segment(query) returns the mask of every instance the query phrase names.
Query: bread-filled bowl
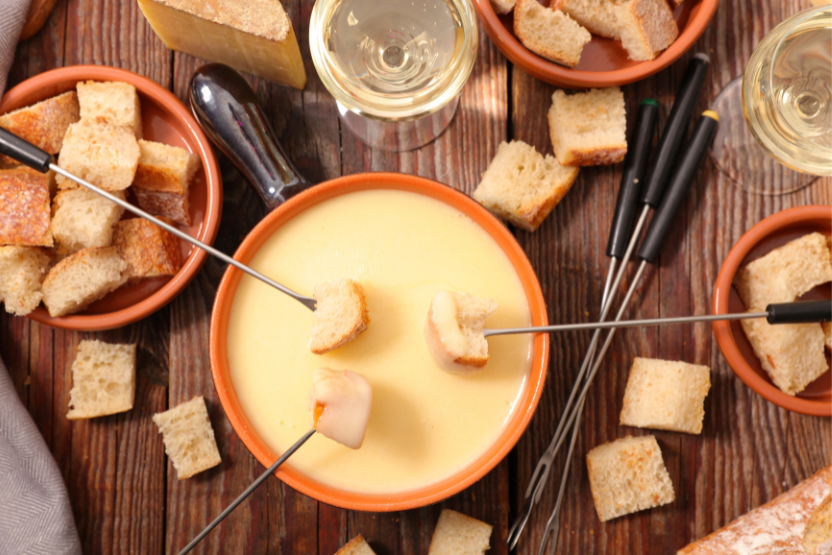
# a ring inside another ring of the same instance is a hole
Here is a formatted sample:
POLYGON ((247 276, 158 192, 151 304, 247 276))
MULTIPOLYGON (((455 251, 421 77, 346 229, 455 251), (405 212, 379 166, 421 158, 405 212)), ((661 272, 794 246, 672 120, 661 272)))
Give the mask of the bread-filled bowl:
MULTIPOLYGON (((627 52, 618 41, 593 34, 590 42, 584 46, 579 62, 574 68, 560 65, 535 53, 522 44, 514 32, 514 12, 504 15, 497 14, 490 0, 473 0, 481 22, 490 38, 501 52, 513 63, 535 78, 557 86, 574 89, 620 86, 642 80, 662 70, 677 60, 693 46, 702 34, 716 11, 718 0, 686 0, 673 10, 673 17, 677 23, 679 34, 672 44, 650 61, 634 61, 628 58, 627 52)), ((550 0, 544 0, 543 4, 548 7, 550 0)))
MULTIPOLYGON (((722 266, 716 280, 712 303, 713 314, 741 313, 749 310, 743 303, 733 283, 739 269, 747 264, 796 239, 812 233, 819 233, 827 237, 832 236, 832 206, 806 206, 784 210, 766 218, 755 225, 733 246, 722 266)), ((796 395, 789 395, 777 387, 762 366, 739 321, 720 321, 713 323, 713 330, 720 350, 736 375, 753 390, 767 400, 785 409, 804 414, 819 416, 832 416, 832 371, 827 370, 796 395)), ((800 300, 816 300, 832 298, 832 287, 828 282, 814 288, 802 296, 800 300)), ((824 353, 828 367, 830 360, 829 350, 824 353)))
POLYGON ((244 240, 234 257, 301 294, 311 294, 314 285, 338 278, 354 279, 364 287, 369 318, 367 329, 353 341, 324 355, 312 355, 308 345, 313 316, 308 308, 233 268, 226 271, 218 290, 211 321, 210 356, 213 379, 224 410, 237 434, 262 465, 271 465, 279 455, 313 426, 306 402, 316 367, 363 373, 372 385, 372 409, 363 446, 354 451, 316 434, 277 471, 277 476, 290 486, 318 500, 344 508, 371 511, 403 510, 437 502, 473 484, 501 461, 525 431, 539 400, 546 377, 549 340, 547 334, 489 338, 489 361, 478 375, 462 376, 442 371, 431 361, 423 332, 432 297, 439 289, 467 289, 470 293, 497 300, 498 308, 486 326, 546 325, 546 307, 536 276, 523 251, 506 227, 472 199, 446 186, 420 177, 387 172, 340 177, 302 192, 268 215, 244 240))
MULTIPOLYGON (((194 176, 188 192, 191 225, 177 225, 179 229, 209 245, 213 242, 219 225, 222 203, 222 188, 219 167, 208 140, 191 114, 175 95, 149 79, 125 70, 103 66, 82 65, 62 68, 45 72, 22 82, 8 91, 0 102, 0 115, 22 108, 75 89, 77 83, 86 81, 127 83, 135 87, 139 97, 144 138, 150 141, 181 147, 199 157, 201 166, 194 176)), ((89 331, 110 329, 126 325, 146 317, 170 302, 194 277, 206 259, 207 253, 175 238, 179 245, 180 268, 173 276, 155 277, 119 287, 78 313, 52 318, 42 304, 27 316, 39 322, 60 328, 89 331)), ((128 193, 127 200, 136 203, 135 197, 128 193)), ((135 217, 126 211, 121 219, 135 217)))

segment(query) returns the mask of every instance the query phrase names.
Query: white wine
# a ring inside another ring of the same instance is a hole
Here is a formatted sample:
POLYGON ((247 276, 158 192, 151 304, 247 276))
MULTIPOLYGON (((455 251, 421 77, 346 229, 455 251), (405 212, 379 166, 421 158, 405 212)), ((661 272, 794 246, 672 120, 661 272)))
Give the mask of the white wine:
POLYGON ((792 169, 815 175, 832 175, 832 5, 795 15, 784 21, 764 38, 752 55, 744 74, 742 95, 744 112, 750 129, 757 140, 774 158, 792 169))

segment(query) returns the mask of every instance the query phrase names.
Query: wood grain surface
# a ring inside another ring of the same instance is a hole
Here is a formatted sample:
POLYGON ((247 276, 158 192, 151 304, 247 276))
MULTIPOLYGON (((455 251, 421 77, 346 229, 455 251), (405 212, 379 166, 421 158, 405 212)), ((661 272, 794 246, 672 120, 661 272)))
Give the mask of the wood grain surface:
MULTIPOLYGON (((167 307, 142 322, 118 330, 93 334, 68 332, 0 314, 0 351, 20 396, 51 449, 66 481, 85 553, 175 554, 263 470, 233 431, 222 410, 211 381, 208 359, 208 328, 213 299, 225 266, 211 259, 187 289, 167 307), (139 343, 136 407, 128 413, 85 421, 66 421, 71 368, 78 342, 87 337, 139 343), (196 396, 205 396, 223 461, 221 466, 179 482, 150 416, 196 396)), ((620 330, 589 394, 561 518, 558 554, 669 554, 784 491, 832 461, 832 420, 792 414, 765 401, 736 378, 718 351, 707 325, 620 330), (702 436, 655 431, 677 495, 675 503, 601 524, 594 511, 583 457, 593 446, 627 435, 651 432, 617 425, 629 365, 635 356, 683 360, 712 367, 712 384, 702 436)), ((535 80, 506 61, 481 29, 479 57, 451 127, 436 142, 411 153, 395 154, 367 148, 340 125, 334 101, 317 78, 309 56, 308 25, 313 0, 290 0, 286 5, 301 46, 310 82, 302 92, 248 77, 283 143, 304 175, 316 182, 361 171, 400 171, 432 178, 470 194, 501 141, 516 138, 551 154, 545 116, 554 87, 535 80)), ((316 502, 271 478, 193 552, 197 553, 330 554, 360 532, 379 555, 425 555, 441 508, 450 507, 494 525, 490 553, 507 553, 505 538, 538 457, 547 447, 591 336, 588 332, 553 335, 548 385, 530 427, 511 454, 479 483, 440 504, 406 512, 378 514, 347 511, 316 502)), ((756 196, 735 187, 706 161, 656 266, 646 271, 628 314, 633 318, 701 314, 709 311, 712 283, 730 247, 756 222, 787 207, 832 203, 832 179, 821 179, 802 191, 784 196, 756 196)), ((133 0, 59 0, 41 32, 18 46, 9 86, 46 70, 72 64, 106 64, 137 72, 172 90, 183 100, 191 74, 203 62, 166 49, 147 24, 133 0)), ((586 321, 596 316, 608 263, 603 254, 621 171, 621 165, 583 169, 575 186, 535 234, 514 230, 540 279, 552 322, 586 321)), ((649 96, 660 102, 662 126, 690 55, 698 51, 709 53, 713 63, 698 109, 704 109, 730 80, 740 74, 755 45, 777 22, 810 5, 809 0, 722 0, 713 22, 692 51, 660 74, 624 88, 630 124, 640 100, 649 96)), ((216 247, 231 253, 264 213, 257 197, 229 162, 221 156, 225 198, 216 247)), ((562 456, 516 552, 535 554, 555 498, 562 456)))

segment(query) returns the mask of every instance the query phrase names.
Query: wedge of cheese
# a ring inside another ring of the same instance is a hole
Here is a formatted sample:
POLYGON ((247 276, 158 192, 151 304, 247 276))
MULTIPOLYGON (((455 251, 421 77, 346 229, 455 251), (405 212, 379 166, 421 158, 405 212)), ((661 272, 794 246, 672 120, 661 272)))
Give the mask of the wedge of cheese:
POLYGON ((306 76, 297 40, 287 14, 278 0, 215 0, 208 2, 197 0, 138 0, 139 6, 155 32, 169 48, 208 60, 226 64, 236 69, 254 74, 273 81, 301 89, 305 86, 306 76))

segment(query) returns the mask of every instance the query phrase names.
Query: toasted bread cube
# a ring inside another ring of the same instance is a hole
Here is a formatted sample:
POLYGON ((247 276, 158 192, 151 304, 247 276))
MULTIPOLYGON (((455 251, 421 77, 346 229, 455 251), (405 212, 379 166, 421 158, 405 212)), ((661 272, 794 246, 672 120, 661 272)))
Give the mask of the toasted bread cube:
MULTIPOLYGON (((54 200, 52 227, 52 233, 58 245, 57 254, 70 254, 85 248, 109 246, 112 242, 113 226, 118 222, 124 211, 122 207, 94 192, 84 188, 59 191, 54 200)), ((125 197, 123 192, 115 191, 114 195, 123 200, 125 197)))
POLYGON ((763 368, 769 375, 773 383, 786 394, 793 396, 802 391, 829 369, 824 352, 825 337, 821 325, 817 323, 799 324, 786 324, 770 325, 763 319, 746 319, 741 321, 743 329, 763 368))
POLYGON ((47 272, 50 259, 41 249, 33 247, 11 246, 0 247, 0 302, 4 302, 6 312, 17 315, 26 315, 36 308, 41 301, 42 297, 41 285, 47 272))
MULTIPOLYGON (((31 106, 19 109, 0 116, 0 126, 47 152, 51 154, 57 154, 61 149, 64 137, 70 125, 80 120, 79 102, 75 91, 70 91, 45 100, 31 106)), ((0 166, 18 164, 12 159, 0 154, 0 166)))
POLYGON ((792 302, 818 285, 832 280, 832 259, 826 237, 820 233, 812 233, 792 241, 745 265, 737 271, 733 283, 747 309, 764 309, 771 303, 792 302))
POLYGON ((710 388, 710 369, 706 366, 636 357, 632 366, 626 387, 620 419, 622 425, 682 432, 694 434, 701 434, 704 417, 704 401, 710 388))
POLYGON ((624 160, 627 152, 626 129, 626 115, 623 92, 617 87, 601 89, 593 89, 587 92, 567 95, 561 90, 556 90, 552 97, 552 105, 548 113, 548 118, 551 140, 556 158, 563 166, 587 166, 617 163, 624 160))
POLYGON ((584 46, 591 41, 591 34, 563 12, 542 6, 537 0, 517 0, 514 10, 514 30, 515 34, 525 47, 543 57, 562 65, 569 67, 574 67, 578 64, 584 46))
POLYGON ((127 264, 126 275, 130 283, 146 278, 175 275, 180 270, 179 241, 176 236, 149 221, 139 218, 120 221, 115 225, 113 236, 113 245, 118 247, 121 256, 127 264))
POLYGON ((359 534, 337 551, 335 555, 375 555, 375 553, 366 541, 361 534, 359 534))
POLYGON ((86 340, 79 343, 76 358, 72 366, 72 387, 70 391, 70 403, 67 418, 71 420, 92 418, 124 412, 133 408, 135 391, 136 344, 109 344, 95 340, 86 340))
POLYGON ((191 180, 201 165, 201 160, 198 156, 182 148, 144 140, 138 140, 141 154, 133 185, 137 188, 141 188, 150 191, 160 191, 185 195, 188 191, 191 180))
POLYGON ((124 284, 127 279, 126 274, 127 264, 119 255, 118 248, 112 246, 82 249, 61 261, 50 270, 42 285, 43 301, 52 317, 57 317, 81 311, 97 300, 124 284))
POLYGON ((190 226, 192 222, 189 212, 189 198, 187 193, 183 194, 155 191, 151 191, 139 188, 133 189, 141 208, 153 215, 167 218, 175 222, 185 225, 190 226))
POLYGON ((832 322, 824 322, 822 325, 825 338, 825 345, 828 349, 832 351, 832 322))
POLYGON ((586 456, 587 466, 592 494, 599 519, 603 522, 631 513, 671 503, 675 498, 674 490, 657 442, 653 435, 641 437, 627 437, 595 447, 586 456))
MULTIPOLYGON (((59 165, 68 172, 108 191, 116 191, 128 188, 131 184, 135 175, 140 153, 138 145, 131 131, 127 128, 89 120, 82 120, 69 127, 59 157, 59 165)), ((57 175, 56 180, 60 189, 78 188, 75 183, 61 175, 57 175)))
POLYGON ((613 8, 621 0, 562 0, 559 8, 591 33, 616 40, 620 38, 619 24, 613 8))
POLYGON ((439 291, 432 300, 425 326, 425 338, 431 357, 438 367, 452 373, 471 374, 480 370, 486 365, 489 358, 488 345, 483 333, 484 321, 497 310, 497 303, 492 300, 480 298, 464 292, 439 291))
POLYGON ((360 284, 350 279, 338 279, 316 285, 312 296, 317 301, 314 313, 314 324, 311 332, 310 349, 314 354, 323 354, 339 347, 353 340, 366 330, 369 320, 364 291, 360 284))
POLYGON ((492 526, 478 520, 449 509, 443 509, 438 520, 431 542, 428 555, 482 555, 490 548, 490 537, 492 530, 492 526))
POLYGON ((359 449, 363 443, 372 405, 372 388, 365 377, 349 370, 337 371, 320 367, 313 372, 313 387, 309 395, 307 408, 312 414, 312 426, 322 435, 352 449, 359 449))
POLYGON ((679 34, 679 30, 670 8, 665 0, 630 0, 613 7, 618 24, 619 32, 623 47, 627 50, 629 58, 635 61, 646 61, 654 59, 659 53, 667 48, 675 41, 679 34))
POLYGON ((484 174, 472 197, 499 217, 506 220, 527 231, 535 231, 570 189, 579 172, 579 167, 564 167, 554 157, 547 155, 545 158, 531 146, 521 141, 513 141, 509 143, 502 142, 498 147, 497 153, 484 174))
POLYGON ((88 81, 78 83, 76 87, 80 109, 81 119, 99 122, 130 129, 136 139, 142 139, 142 122, 140 101, 135 86, 122 82, 100 82, 88 81))
POLYGON ((201 395, 167 411, 153 415, 153 421, 162 433, 166 452, 173 464, 180 481, 222 463, 204 399, 201 395))
POLYGON ((514 8, 517 0, 489 0, 496 14, 507 14, 511 12, 514 8))
POLYGON ((50 196, 47 176, 32 169, 20 167, 12 169, 0 170, 0 245, 39 246, 53 246, 53 238, 50 229, 50 196))

